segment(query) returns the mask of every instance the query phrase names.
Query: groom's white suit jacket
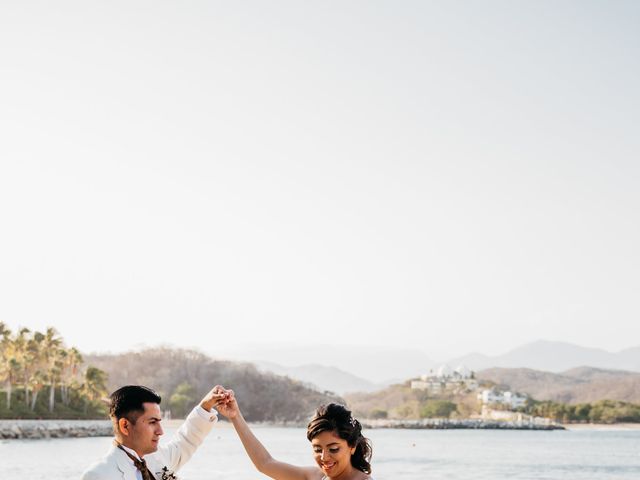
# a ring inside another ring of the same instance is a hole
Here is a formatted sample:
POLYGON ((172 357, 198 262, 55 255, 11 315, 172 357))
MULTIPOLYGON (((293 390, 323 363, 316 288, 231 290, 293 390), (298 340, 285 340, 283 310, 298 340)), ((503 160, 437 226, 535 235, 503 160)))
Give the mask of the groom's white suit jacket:
MULTIPOLYGON (((210 413, 198 406, 193 410, 168 444, 162 446, 155 452, 144 456, 147 466, 157 480, 162 480, 162 473, 165 466, 169 474, 176 471, 187 462, 209 433, 217 419, 215 412, 210 413)), ((108 453, 100 460, 88 468, 82 476, 82 480, 137 480, 136 474, 137 470, 132 461, 125 452, 113 445, 108 453)))

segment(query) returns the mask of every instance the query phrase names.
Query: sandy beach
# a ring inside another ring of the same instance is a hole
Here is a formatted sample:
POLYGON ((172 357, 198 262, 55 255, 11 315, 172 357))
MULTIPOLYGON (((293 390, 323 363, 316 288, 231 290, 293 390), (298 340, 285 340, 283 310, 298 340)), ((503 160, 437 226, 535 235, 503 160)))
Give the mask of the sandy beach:
POLYGON ((617 424, 563 424, 564 428, 568 430, 594 430, 615 431, 640 430, 640 424, 634 423, 619 423, 617 424))

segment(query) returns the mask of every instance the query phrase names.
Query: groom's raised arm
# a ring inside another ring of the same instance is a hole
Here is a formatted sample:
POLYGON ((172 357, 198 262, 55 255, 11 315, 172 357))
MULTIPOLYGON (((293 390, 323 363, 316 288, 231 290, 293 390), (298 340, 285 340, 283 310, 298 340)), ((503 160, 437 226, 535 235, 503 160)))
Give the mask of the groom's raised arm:
POLYGON ((202 443, 207 435, 211 430, 217 419, 217 413, 214 407, 226 398, 226 393, 218 393, 223 391, 220 386, 215 386, 207 393, 201 401, 189 414, 172 439, 167 445, 160 447, 157 453, 158 457, 162 457, 167 463, 167 468, 172 471, 177 470, 188 461, 196 450, 202 443))

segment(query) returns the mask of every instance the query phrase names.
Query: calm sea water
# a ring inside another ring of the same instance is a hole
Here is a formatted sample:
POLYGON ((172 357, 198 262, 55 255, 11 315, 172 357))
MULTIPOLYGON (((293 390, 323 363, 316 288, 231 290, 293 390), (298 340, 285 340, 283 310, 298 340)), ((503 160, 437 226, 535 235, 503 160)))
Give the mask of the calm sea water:
MULTIPOLYGON (((469 430, 434 431, 428 430, 370 430, 365 433, 371 438, 374 448, 373 467, 376 480, 536 479, 575 480, 640 479, 640 430, 582 430, 549 432, 469 430)), ((0 478, 10 480, 42 480, 78 478, 87 465, 101 456, 109 447, 111 439, 106 438, 0 441, 0 478)), ((233 429, 224 424, 216 427, 192 459, 180 472, 180 478, 187 480, 234 480, 267 478, 255 471, 245 455, 233 429)), ((256 427, 255 432, 276 458, 300 465, 312 465, 311 451, 303 429, 288 428, 256 427)), ((164 439, 168 439, 174 430, 168 428, 164 439)))

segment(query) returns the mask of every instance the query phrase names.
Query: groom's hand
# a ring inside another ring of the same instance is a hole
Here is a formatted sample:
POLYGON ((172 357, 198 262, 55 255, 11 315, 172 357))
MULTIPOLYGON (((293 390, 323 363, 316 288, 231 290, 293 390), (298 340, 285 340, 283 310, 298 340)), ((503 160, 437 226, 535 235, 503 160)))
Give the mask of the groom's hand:
POLYGON ((207 393, 200 403, 200 406, 205 410, 210 412, 212 408, 218 406, 228 395, 223 387, 217 384, 212 390, 207 393))
POLYGON ((225 398, 219 402, 216 406, 217 411, 224 416, 231 420, 237 417, 240 413, 239 407, 235 398, 235 395, 233 390, 222 389, 225 394, 225 398))

